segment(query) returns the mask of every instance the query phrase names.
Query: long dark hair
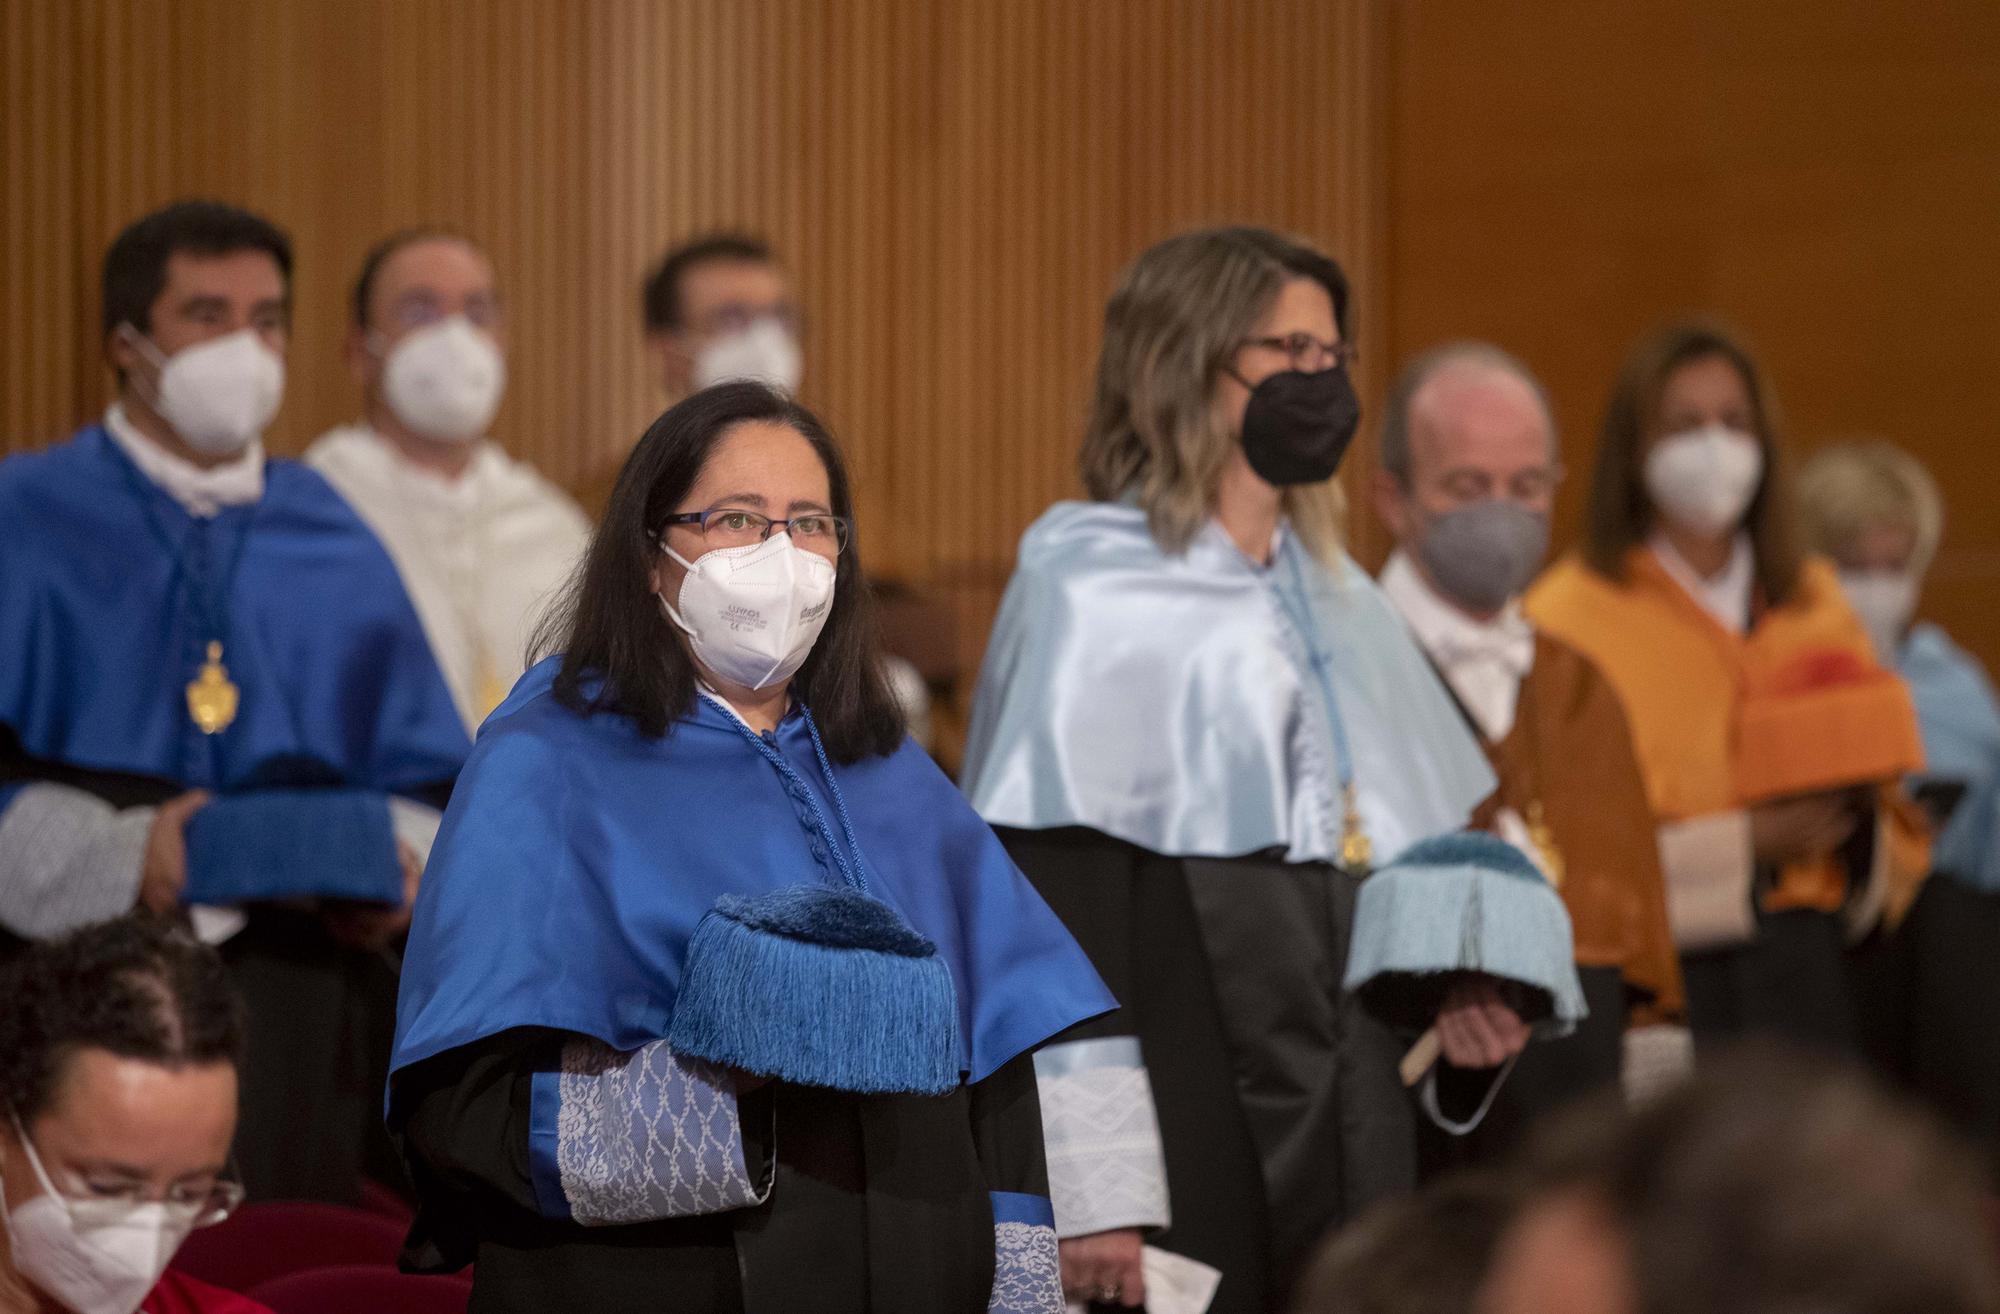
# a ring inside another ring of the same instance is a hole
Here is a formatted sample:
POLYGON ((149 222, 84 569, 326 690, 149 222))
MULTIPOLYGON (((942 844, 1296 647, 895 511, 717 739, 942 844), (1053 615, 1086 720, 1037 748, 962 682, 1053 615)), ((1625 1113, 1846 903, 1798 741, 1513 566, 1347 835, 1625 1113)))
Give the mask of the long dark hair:
MULTIPOLYGON (((680 633, 664 616, 652 588, 651 570, 666 517, 675 513, 718 444, 740 423, 762 421, 788 426, 811 444, 828 474, 833 514, 852 519, 850 482, 834 438, 815 414, 763 383, 738 382, 701 390, 667 410, 651 425, 627 459, 580 568, 561 602, 536 633, 534 652, 564 654, 552 691, 560 703, 584 715, 607 710, 630 717, 647 736, 659 737, 694 707, 698 674, 680 633)), ((811 708, 829 756, 844 763, 895 751, 906 735, 902 714, 884 676, 870 598, 860 559, 857 530, 836 562, 836 584, 830 615, 812 651, 792 681, 793 696, 811 708)))
POLYGON ((1783 605, 1795 591, 1803 557, 1790 500, 1790 489, 1775 397, 1752 353, 1737 335, 1720 324, 1701 318, 1666 324, 1640 339, 1628 356, 1612 392, 1602 424, 1587 513, 1583 558, 1599 575, 1623 583, 1627 553, 1647 539, 1655 516, 1644 482, 1644 464, 1666 382, 1675 369, 1703 359, 1720 358, 1739 374, 1750 402, 1754 435, 1763 451, 1764 475, 1742 521, 1753 545, 1757 578, 1769 605, 1783 605))

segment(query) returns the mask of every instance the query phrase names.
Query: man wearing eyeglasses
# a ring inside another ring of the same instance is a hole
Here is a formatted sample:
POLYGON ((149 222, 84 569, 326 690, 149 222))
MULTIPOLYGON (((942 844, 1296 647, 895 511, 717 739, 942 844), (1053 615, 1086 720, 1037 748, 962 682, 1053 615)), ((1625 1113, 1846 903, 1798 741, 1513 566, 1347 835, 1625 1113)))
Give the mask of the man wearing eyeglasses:
MULTIPOLYGON (((1501 785, 1474 820, 1528 852, 1566 899, 1590 1015, 1573 1036, 1529 1047, 1478 1130, 1458 1140, 1429 1136, 1423 1149, 1430 1169, 1489 1156, 1518 1135, 1526 1119, 1620 1079, 1628 1044, 1635 1076, 1686 1055, 1683 1009, 1681 979, 1667 918, 1653 823, 1621 704, 1605 678, 1583 655, 1539 632, 1523 617, 1518 597, 1544 561, 1560 465, 1551 413, 1539 385, 1519 361, 1487 343, 1466 342, 1440 347, 1413 360, 1393 390, 1382 426, 1375 506, 1398 542, 1382 573, 1381 585, 1436 668, 1488 756, 1501 785)), ((1450 1073, 1440 1087, 1450 1097, 1450 1073)))
POLYGON ((167 921, 140 913, 34 944, 0 974, 0 1103, 0 1217, 5 1221, 5 1244, 0 1246, 0 1310, 137 1311, 146 1314, 266 1314, 265 1306, 164 1269, 192 1231, 224 1220, 244 1195, 226 1166, 237 1115, 238 1069, 245 1040, 241 1008, 219 955, 167 921))
POLYGON ((529 466, 514 459, 487 436, 504 390, 505 317, 492 262, 463 236, 418 229, 390 236, 367 256, 354 286, 348 360, 363 393, 363 420, 328 432, 308 452, 305 460, 330 481, 382 540, 394 559, 466 726, 473 731, 519 678, 539 615, 581 554, 589 527, 573 501, 529 466))

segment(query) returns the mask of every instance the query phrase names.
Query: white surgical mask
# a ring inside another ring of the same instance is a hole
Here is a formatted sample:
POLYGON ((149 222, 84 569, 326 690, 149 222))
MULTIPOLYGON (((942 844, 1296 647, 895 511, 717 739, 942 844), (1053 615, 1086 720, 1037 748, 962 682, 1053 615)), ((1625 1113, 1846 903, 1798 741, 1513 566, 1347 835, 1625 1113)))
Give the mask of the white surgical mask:
POLYGON ((749 380, 764 382, 789 393, 797 390, 802 374, 802 352, 796 339, 777 319, 765 315, 741 330, 712 342, 697 354, 694 364, 694 382, 699 389, 730 381, 749 380))
POLYGON ((830 613, 836 575, 833 561, 797 547, 781 529, 762 543, 711 551, 690 562, 663 544, 661 550, 686 569, 676 608, 662 596, 661 605, 669 619, 687 634, 695 657, 718 678, 751 689, 764 689, 788 679, 806 660, 830 613))
POLYGON ((1886 664, 1893 664, 1916 607, 1921 584, 1913 573, 1905 571, 1842 571, 1839 576, 1843 592, 1868 631, 1879 660, 1886 664))
POLYGON ((416 434, 438 441, 470 442, 484 435, 498 409, 505 383, 504 360, 494 340, 461 315, 457 315, 412 331, 397 342, 386 354, 383 377, 383 396, 398 418, 416 434))
POLYGON ((1735 530, 1760 486, 1764 471, 1763 453, 1755 437, 1721 424, 1710 424, 1668 436, 1655 444, 1644 462, 1645 485, 1655 507, 1671 521, 1689 531, 1716 537, 1735 530))
POLYGON ((194 1227, 198 1207, 161 1202, 71 1201, 58 1194, 17 1119, 14 1126, 42 1192, 9 1211, 0 1192, 0 1217, 5 1219, 14 1269, 39 1290, 77 1314, 134 1314, 159 1280, 171 1259, 194 1227))
POLYGON ((127 324, 125 330, 134 346, 160 370, 148 402, 188 446, 208 456, 233 456, 259 437, 278 409, 284 393, 285 366, 254 329, 246 328, 190 346, 166 358, 151 340, 127 324))

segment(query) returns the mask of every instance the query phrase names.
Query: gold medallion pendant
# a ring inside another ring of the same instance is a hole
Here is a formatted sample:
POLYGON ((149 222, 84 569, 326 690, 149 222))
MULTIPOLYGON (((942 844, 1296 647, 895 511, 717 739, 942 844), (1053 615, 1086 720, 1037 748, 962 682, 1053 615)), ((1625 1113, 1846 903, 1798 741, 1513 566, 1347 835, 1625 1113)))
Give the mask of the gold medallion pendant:
POLYGON ((185 686, 186 701, 191 718, 204 735, 214 735, 227 728, 235 719, 240 703, 240 690, 229 678, 227 670, 222 661, 222 643, 212 640, 207 647, 207 658, 196 678, 185 686))
POLYGON ((1552 828, 1547 822, 1541 801, 1537 799, 1529 803, 1525 818, 1528 835, 1553 888, 1561 889, 1565 878, 1565 863, 1552 828))
POLYGON ((1351 782, 1343 786, 1343 820, 1340 850, 1340 865, 1354 875, 1365 875, 1373 865, 1373 851, 1372 842, 1363 828, 1359 812, 1355 786, 1351 782))

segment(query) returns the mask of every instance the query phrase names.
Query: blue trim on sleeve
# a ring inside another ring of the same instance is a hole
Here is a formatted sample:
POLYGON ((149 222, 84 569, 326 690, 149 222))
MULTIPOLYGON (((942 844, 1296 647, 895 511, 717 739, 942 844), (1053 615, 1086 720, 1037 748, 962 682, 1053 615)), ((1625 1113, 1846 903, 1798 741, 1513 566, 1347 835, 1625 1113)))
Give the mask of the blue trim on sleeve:
POLYGON ((530 1112, 530 1173, 538 1210, 543 1217, 558 1221, 570 1221, 573 1214, 562 1186, 558 1155, 558 1119, 560 1111, 560 1071, 538 1071, 532 1074, 530 1112))
POLYGON ((1012 1192, 991 1192, 990 1197, 995 1224, 1018 1223, 1053 1228, 1054 1219, 1051 1201, 1046 1196, 1012 1192))

